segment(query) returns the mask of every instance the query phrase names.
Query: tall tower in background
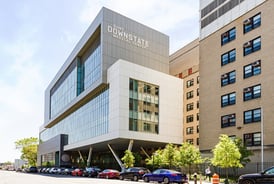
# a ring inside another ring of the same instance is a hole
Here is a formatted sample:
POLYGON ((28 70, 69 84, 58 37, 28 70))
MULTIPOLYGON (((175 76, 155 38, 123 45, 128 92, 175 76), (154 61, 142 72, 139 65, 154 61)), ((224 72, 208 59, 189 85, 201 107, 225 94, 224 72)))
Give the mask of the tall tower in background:
MULTIPOLYGON (((274 114, 274 89, 273 85, 274 79, 273 69, 274 47, 274 25, 272 20, 274 15, 274 1, 270 0, 200 0, 200 42, 199 46, 200 50, 200 135, 200 150, 205 154, 210 154, 211 149, 216 145, 220 134, 226 134, 233 138, 238 137, 242 139, 247 147, 255 153, 251 158, 252 162, 259 162, 263 161, 266 166, 268 162, 273 162, 274 144, 274 128, 273 124, 274 114)), ((250 169, 254 165, 250 165, 250 169)))
POLYGON ((188 142, 198 147, 199 147, 199 39, 196 39, 187 45, 177 51, 170 56, 170 74, 179 78, 183 79, 183 105, 183 128, 182 132, 183 136, 183 141, 188 142))

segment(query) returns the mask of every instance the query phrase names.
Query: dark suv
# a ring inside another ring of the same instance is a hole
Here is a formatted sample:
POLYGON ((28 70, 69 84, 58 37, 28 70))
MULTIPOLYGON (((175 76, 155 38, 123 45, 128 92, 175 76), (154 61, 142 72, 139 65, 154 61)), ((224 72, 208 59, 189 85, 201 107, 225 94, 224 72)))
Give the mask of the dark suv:
POLYGON ((96 167, 90 167, 86 168, 83 172, 83 176, 90 177, 97 177, 98 173, 102 170, 100 168, 96 167))
POLYGON ((119 178, 120 180, 129 179, 134 181, 138 181, 138 180, 143 178, 141 177, 145 174, 150 172, 147 168, 141 167, 130 167, 132 168, 127 168, 125 171, 121 172, 119 178))

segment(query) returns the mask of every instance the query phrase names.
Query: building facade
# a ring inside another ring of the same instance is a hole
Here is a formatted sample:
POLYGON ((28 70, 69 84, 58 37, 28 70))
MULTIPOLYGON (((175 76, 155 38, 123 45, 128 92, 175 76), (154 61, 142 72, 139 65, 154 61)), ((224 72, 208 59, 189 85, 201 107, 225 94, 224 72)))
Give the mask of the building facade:
POLYGON ((171 55, 170 56, 170 74, 179 78, 183 79, 184 84, 183 85, 183 123, 182 121, 183 127, 182 133, 183 135, 183 141, 188 142, 198 147, 199 147, 199 39, 196 39, 171 55))
POLYGON ((164 146, 168 143, 182 144, 182 98, 183 91, 182 80, 169 75, 169 37, 163 34, 106 8, 102 8, 97 16, 58 72, 45 91, 45 112, 44 123, 39 130, 40 142, 38 150, 38 165, 75 166, 82 164, 102 166, 102 168, 124 166, 120 159, 123 155, 125 150, 129 149, 145 157, 154 150, 164 146))
POLYGON ((274 113, 273 109, 274 101, 274 88, 271 86, 274 81, 273 68, 272 63, 274 43, 273 39, 274 35, 274 25, 272 22, 274 3, 272 0, 200 0, 201 16, 200 55, 200 123, 200 150, 206 154, 218 143, 220 134, 226 134, 232 137, 238 137, 242 139, 247 147, 255 153, 251 158, 252 162, 256 162, 273 163, 274 143, 273 135, 274 131, 273 125, 274 113))

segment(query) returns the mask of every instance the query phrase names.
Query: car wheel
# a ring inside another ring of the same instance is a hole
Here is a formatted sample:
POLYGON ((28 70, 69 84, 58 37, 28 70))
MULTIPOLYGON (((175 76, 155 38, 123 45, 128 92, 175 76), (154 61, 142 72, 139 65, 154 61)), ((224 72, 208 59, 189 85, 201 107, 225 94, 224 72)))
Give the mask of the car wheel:
POLYGON ((133 176, 133 181, 138 181, 138 176, 134 175, 136 176, 133 176))
POLYGON ((239 184, 255 184, 255 182, 251 180, 244 180, 239 184))
POLYGON ((120 180, 124 180, 124 178, 121 174, 119 177, 120 180))
POLYGON ((165 177, 163 180, 163 183, 165 184, 169 184, 169 178, 165 177))
POLYGON ((146 176, 145 175, 144 180, 145 182, 149 182, 149 178, 146 176))

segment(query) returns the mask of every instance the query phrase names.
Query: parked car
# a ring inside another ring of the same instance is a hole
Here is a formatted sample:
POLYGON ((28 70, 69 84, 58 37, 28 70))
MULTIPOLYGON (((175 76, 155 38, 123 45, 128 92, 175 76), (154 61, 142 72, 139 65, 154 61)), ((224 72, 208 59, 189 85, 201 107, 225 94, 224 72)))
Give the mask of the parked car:
POLYGON ((65 168, 61 174, 67 175, 71 175, 73 170, 75 169, 72 168, 65 168))
POLYGON ((37 173, 38 171, 37 167, 33 166, 32 166, 28 168, 27 167, 26 172, 31 173, 37 173))
POLYGON ((174 170, 164 169, 158 169, 150 173, 144 174, 143 177, 144 181, 147 182, 154 181, 159 182, 163 182, 164 184, 173 183, 188 183, 188 179, 186 175, 174 170))
POLYGON ((117 170, 111 169, 107 169, 103 170, 104 171, 98 173, 98 178, 102 178, 113 179, 119 179, 119 174, 121 173, 117 170))
POLYGON ((97 167, 89 167, 83 170, 83 176, 90 177, 97 177, 98 173, 101 172, 101 169, 97 167))
POLYGON ((58 168, 56 174, 60 174, 59 175, 64 173, 65 168, 58 168))
POLYGON ((52 167, 49 171, 50 174, 56 174, 58 170, 58 168, 54 167, 52 167))
POLYGON ((73 170, 72 169, 71 174, 73 176, 82 176, 83 174, 83 169, 77 168, 73 170))
POLYGON ((131 167, 120 173, 119 179, 123 180, 125 179, 129 179, 135 181, 139 181, 137 180, 142 179, 143 175, 147 173, 151 173, 150 172, 147 168, 141 167, 131 167))
POLYGON ((245 174, 240 176, 238 180, 238 184, 259 184, 274 183, 274 166, 271 167, 259 173, 245 174))

